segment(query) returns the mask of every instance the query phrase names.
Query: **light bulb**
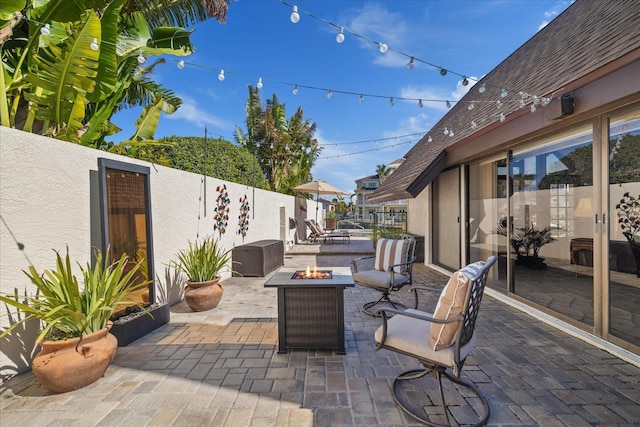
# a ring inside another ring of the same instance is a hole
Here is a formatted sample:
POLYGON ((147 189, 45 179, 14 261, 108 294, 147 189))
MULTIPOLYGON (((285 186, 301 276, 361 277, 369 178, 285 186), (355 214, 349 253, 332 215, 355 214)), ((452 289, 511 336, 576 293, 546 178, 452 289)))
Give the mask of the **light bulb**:
POLYGON ((394 106, 394 100, 392 96, 389 101, 389 105, 392 106, 394 106))
POLYGON ((410 57, 410 61, 407 63, 406 67, 408 70, 412 70, 414 67, 414 56, 410 57))
POLYGON ((476 122, 474 121, 472 121, 471 124, 471 128, 475 130, 478 127, 476 122))
POLYGON ((537 96, 533 96, 533 101, 534 105, 538 106, 539 105, 541 104, 541 100, 537 96))
POLYGON ((141 51, 140 50, 138 57, 137 55, 137 60, 139 64, 144 64, 146 60, 146 59, 143 55, 141 51))
POLYGON ((330 89, 327 93, 327 98, 330 99, 333 97, 333 94, 331 90, 330 89))
POLYGON ((443 68, 440 68, 440 73, 443 77, 444 76, 447 74, 447 70, 443 68))
POLYGON ((525 107, 525 103, 524 99, 521 99, 519 102, 519 106, 520 108, 524 108, 525 107))
POLYGON ((258 81, 256 87, 257 85, 257 89, 262 89, 263 87, 262 78, 260 77, 258 81))
POLYGON ((420 98, 418 105, 420 108, 423 108, 424 105, 423 104, 422 98, 421 100, 420 98))
POLYGON ((46 23, 40 30, 41 34, 46 36, 50 35, 50 24, 46 23))
POLYGON ((219 81, 223 81, 225 80, 225 76, 224 69, 221 69, 219 75, 218 74, 218 79, 219 81))
POLYGON ((508 96, 508 91, 506 89, 502 89, 501 93, 501 97, 504 98, 508 96))
POLYGON ((451 129, 449 132, 449 136, 452 137, 454 136, 454 133, 451 129))
POLYGON ((364 98, 362 94, 361 94, 359 98, 359 103, 363 103, 364 102, 364 98))
POLYGON ((449 134, 449 131, 447 127, 445 127, 444 130, 444 134, 447 135, 449 134))
POLYGON ((531 104, 530 109, 531 113, 534 113, 537 109, 535 105, 536 104, 531 104))
POLYGON ((498 108, 502 108, 502 104, 503 105, 501 101, 499 100, 497 100, 496 103, 496 107, 498 108))
POLYGON ((468 79, 465 77, 464 76, 462 81, 463 82, 461 82, 463 86, 467 86, 469 83, 468 79))
POLYGON ((468 105, 468 110, 473 110, 475 108, 475 104, 474 101, 471 101, 468 105))
POLYGON ((184 69, 185 64, 183 60, 179 60, 177 64, 177 68, 181 70, 184 69))
POLYGON ((429 134, 428 138, 428 142, 431 143, 433 141, 431 136, 429 134))
POLYGON ((480 94, 485 93, 486 89, 486 87, 484 83, 480 86, 479 91, 480 94))
POLYGON ((388 45, 384 43, 379 43, 379 49, 380 53, 386 53, 388 50, 388 45))
POLYGON ((293 92, 292 90, 293 95, 297 95, 298 93, 298 89, 297 85, 294 85, 293 92))
POLYGON ((446 101, 446 106, 447 108, 451 108, 451 104, 449 100, 446 101))
POLYGON ((92 43, 91 41, 90 47, 93 51, 97 51, 99 50, 99 46, 97 38, 93 38, 92 43))
POLYGON ((505 121, 505 117, 504 113, 501 113, 499 117, 500 118, 500 122, 504 122, 505 121))
POLYGON ((344 33, 343 31, 343 27, 340 27, 339 33, 336 36, 336 42, 339 43, 343 43, 345 39, 344 33))
POLYGON ((297 6, 295 4, 293 7, 293 10, 290 16, 290 19, 293 24, 298 23, 300 19, 300 15, 299 15, 297 6))

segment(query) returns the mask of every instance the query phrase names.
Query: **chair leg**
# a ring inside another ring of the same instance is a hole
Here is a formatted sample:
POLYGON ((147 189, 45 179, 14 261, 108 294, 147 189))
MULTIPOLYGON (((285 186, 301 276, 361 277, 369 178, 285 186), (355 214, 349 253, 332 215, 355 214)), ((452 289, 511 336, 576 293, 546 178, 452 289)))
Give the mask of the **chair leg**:
POLYGON ((442 382, 443 378, 447 379, 472 391, 481 402, 483 407, 482 413, 479 414, 480 420, 472 426, 485 426, 490 414, 490 408, 487 400, 475 386, 452 376, 443 368, 437 367, 428 367, 417 369, 409 370, 397 376, 393 384, 393 397, 395 402, 402 410, 415 419, 427 425, 440 427, 447 426, 451 426, 448 407, 446 403, 442 382), (432 421, 424 416, 424 410, 421 415, 416 408, 410 408, 409 405, 401 400, 399 386, 402 381, 409 381, 421 378, 431 373, 438 385, 442 411, 445 414, 446 424, 440 424, 432 421))
POLYGON ((406 309, 405 305, 399 302, 391 300, 387 293, 383 293, 381 297, 376 301, 367 302, 361 307, 361 311, 366 314, 375 317, 381 317, 378 315, 376 313, 377 310, 373 308, 379 304, 387 304, 395 308, 406 309))

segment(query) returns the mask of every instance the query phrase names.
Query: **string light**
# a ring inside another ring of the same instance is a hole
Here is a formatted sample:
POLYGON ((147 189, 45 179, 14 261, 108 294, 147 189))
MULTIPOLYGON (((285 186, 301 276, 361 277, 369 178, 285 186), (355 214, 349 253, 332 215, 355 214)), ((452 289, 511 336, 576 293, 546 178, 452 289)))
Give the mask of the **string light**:
POLYGON ((50 34, 50 24, 46 23, 40 30, 41 34, 45 36, 49 36, 50 34))
POLYGON ((181 60, 177 62, 177 68, 181 70, 184 69, 185 64, 183 60, 181 60))
POLYGON ((504 113, 501 113, 499 117, 500 122, 504 122, 506 118, 505 117, 504 113))
POLYGON ((388 45, 384 43, 379 43, 379 49, 380 53, 386 53, 388 50, 388 45))
POLYGON ((503 104, 501 100, 497 100, 496 103, 496 107, 498 108, 502 108, 503 104))
POLYGON ((473 110, 475 107, 475 101, 471 101, 468 105, 468 110, 473 110))
POLYGON ((537 109, 535 105, 536 104, 531 104, 530 108, 530 112, 532 113, 536 112, 536 108, 537 109))
POLYGON ((330 89, 327 93, 327 95, 326 95, 328 99, 331 99, 333 97, 333 93, 330 89))
POLYGON ((298 88, 297 84, 296 84, 293 89, 292 93, 294 94, 292 95, 297 95, 298 93, 298 88))
POLYGON ((431 136, 429 134, 428 138, 428 142, 431 143, 433 140, 431 136))
POLYGON ((504 98, 508 96, 508 92, 506 88, 503 88, 501 92, 501 97, 504 98))
POLYGON ((361 94, 359 98, 359 103, 363 103, 364 101, 364 96, 361 94))
POLYGON ((258 88, 256 89, 262 89, 263 87, 262 79, 263 78, 259 77, 256 87, 258 88))
POLYGON ((390 97, 389 104, 390 106, 394 106, 394 101, 393 97, 390 97))
POLYGON ((424 105, 422 99, 420 99, 418 104, 419 108, 423 108, 424 105))
POLYGON ((97 38, 93 38, 92 43, 91 41, 90 47, 93 51, 97 51, 99 50, 99 46, 97 38))
POLYGON ((444 131, 444 135, 448 135, 449 133, 449 129, 446 127, 445 126, 443 133, 444 131))
POLYGON ((486 89, 486 87, 485 83, 483 83, 478 90, 481 94, 485 93, 486 89))
POLYGON ((440 73, 442 76, 446 76, 447 72, 448 71, 444 68, 440 68, 440 73))
POLYGON ((472 121, 471 124, 471 129, 475 130, 475 128, 476 130, 478 126, 476 122, 474 121, 472 121))
POLYGON ((469 81, 466 76, 464 77, 463 78, 462 82, 461 82, 463 86, 467 86, 469 83, 469 81))
POLYGON ((144 64, 146 62, 146 58, 143 56, 142 51, 139 51, 139 53, 137 57, 137 60, 139 64, 144 64))
POLYGON ((411 55, 410 60, 407 64, 406 67, 408 70, 412 70, 414 67, 414 57, 412 56, 411 55))
POLYGON ((224 69, 221 69, 218 75, 218 80, 222 82, 223 81, 225 80, 225 74, 224 69))
POLYGON ((452 108, 451 107, 451 104, 449 100, 448 101, 447 99, 445 104, 448 109, 452 108))
POLYGON ((336 42, 340 44, 344 42, 345 39, 343 27, 340 27, 339 32, 336 36, 336 42))
POLYGON ((298 12, 298 9, 296 5, 295 4, 292 8, 292 12, 290 16, 290 18, 291 22, 295 24, 299 22, 300 18, 300 16, 298 12))

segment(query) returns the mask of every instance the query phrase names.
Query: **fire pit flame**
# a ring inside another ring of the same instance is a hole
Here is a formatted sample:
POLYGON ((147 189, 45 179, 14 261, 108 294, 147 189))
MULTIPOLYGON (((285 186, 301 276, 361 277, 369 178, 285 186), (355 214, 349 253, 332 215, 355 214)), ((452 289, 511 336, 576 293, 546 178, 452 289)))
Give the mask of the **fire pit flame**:
POLYGON ((306 271, 296 271, 293 276, 293 279, 331 279, 332 275, 331 271, 318 271, 316 266, 312 271, 308 265, 306 271))

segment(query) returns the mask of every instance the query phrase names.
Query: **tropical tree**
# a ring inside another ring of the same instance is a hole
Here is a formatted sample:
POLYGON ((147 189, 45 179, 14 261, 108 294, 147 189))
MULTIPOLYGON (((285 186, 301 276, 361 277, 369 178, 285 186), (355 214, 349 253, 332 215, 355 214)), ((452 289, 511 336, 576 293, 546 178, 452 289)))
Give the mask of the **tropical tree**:
POLYGON ((317 126, 308 119, 304 119, 304 113, 301 107, 287 120, 285 106, 279 102, 275 94, 262 106, 259 93, 257 88, 249 86, 249 95, 245 108, 246 134, 237 126, 235 138, 238 143, 254 155, 258 161, 271 190, 287 194, 294 194, 293 188, 298 185, 312 180, 311 170, 322 150, 317 141, 313 136, 317 126))
POLYGON ((172 113, 182 102, 174 93, 151 80, 150 73, 166 59, 160 58, 145 66, 148 58, 164 54, 183 56, 191 54, 194 49, 189 38, 193 30, 186 30, 184 26, 211 18, 224 22, 229 0, 73 0, 4 0, 0 17, 0 42, 2 49, 2 68, 0 74, 0 120, 3 125, 103 149, 116 148, 105 143, 104 138, 119 131, 109 120, 120 109, 136 106, 144 107, 136 124, 137 130, 125 143, 125 147, 152 141, 161 112, 172 113))
POLYGON ((387 165, 383 164, 379 164, 376 168, 376 172, 378 176, 379 182, 380 187, 391 172, 387 165))

